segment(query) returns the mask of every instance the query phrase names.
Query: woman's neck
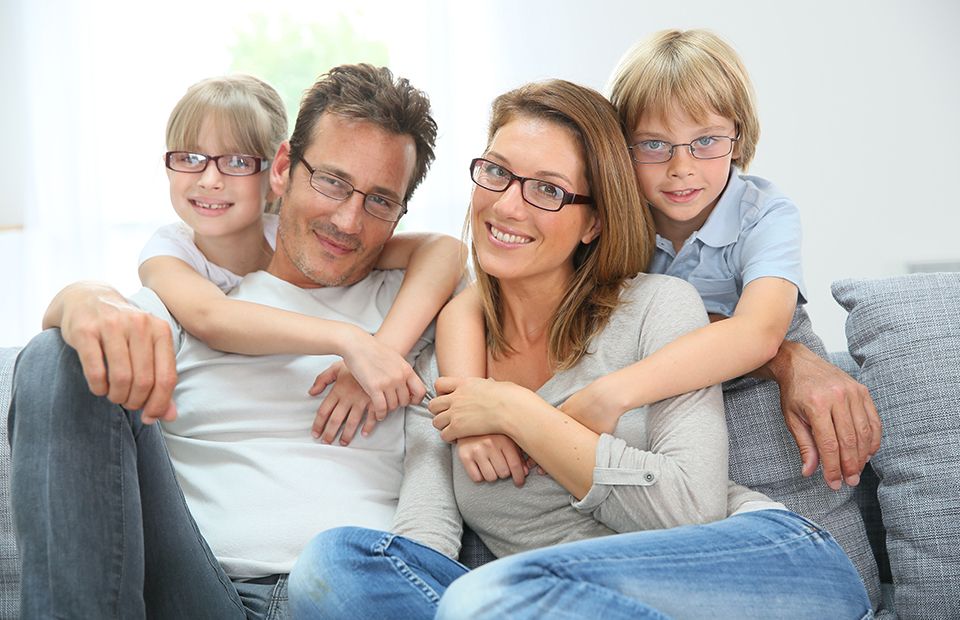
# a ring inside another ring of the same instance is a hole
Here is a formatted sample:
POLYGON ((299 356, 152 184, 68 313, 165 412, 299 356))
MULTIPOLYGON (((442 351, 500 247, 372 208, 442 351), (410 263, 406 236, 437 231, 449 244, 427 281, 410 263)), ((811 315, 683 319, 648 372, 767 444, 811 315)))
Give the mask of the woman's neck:
POLYGON ((264 236, 262 221, 255 225, 231 235, 213 237, 194 235, 194 243, 210 261, 240 276, 266 268, 270 261, 273 251, 264 236))

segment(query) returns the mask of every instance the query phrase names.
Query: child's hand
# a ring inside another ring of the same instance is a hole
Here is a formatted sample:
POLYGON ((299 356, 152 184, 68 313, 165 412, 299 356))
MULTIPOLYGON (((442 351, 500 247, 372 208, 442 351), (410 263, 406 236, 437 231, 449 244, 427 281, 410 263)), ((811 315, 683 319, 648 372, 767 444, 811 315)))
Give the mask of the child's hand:
POLYGON ((522 487, 529 469, 520 449, 514 441, 505 435, 484 435, 480 436, 465 437, 457 441, 457 452, 467 474, 471 480, 478 483, 485 480, 491 482, 512 477, 515 486, 522 487))
POLYGON ((319 406, 311 431, 313 436, 325 443, 332 443, 336 436, 340 431, 340 444, 344 446, 349 445, 356 433, 358 427, 362 423, 361 433, 365 436, 371 432, 379 419, 369 411, 370 399, 350 372, 342 362, 337 362, 320 374, 309 391, 309 395, 318 396, 331 382, 335 384, 319 406))
POLYGON ((618 400, 622 392, 617 387, 612 375, 608 375, 594 381, 572 395, 561 405, 559 409, 588 428, 598 433, 612 433, 625 410, 618 400))
POLYGON ((410 404, 419 402, 425 397, 426 389, 410 365, 401 355, 378 341, 374 337, 364 333, 362 337, 357 338, 343 358, 353 377, 370 399, 369 409, 377 420, 383 420, 388 412, 410 404))

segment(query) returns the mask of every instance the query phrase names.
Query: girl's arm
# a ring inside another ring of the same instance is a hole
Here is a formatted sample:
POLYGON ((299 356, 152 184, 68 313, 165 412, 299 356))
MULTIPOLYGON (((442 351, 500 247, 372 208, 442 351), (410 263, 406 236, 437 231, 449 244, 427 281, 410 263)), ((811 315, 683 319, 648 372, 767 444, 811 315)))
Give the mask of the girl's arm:
POLYGON ((797 287, 789 281, 774 277, 764 277, 751 281, 745 288, 731 318, 717 321, 679 338, 656 352, 627 367, 596 380, 575 394, 562 405, 562 411, 598 432, 611 432, 622 414, 628 410, 738 377, 758 368, 775 356, 788 330, 796 307, 797 287))
POLYGON ((438 316, 437 323, 436 353, 440 376, 479 377, 486 377, 486 348, 484 318, 479 296, 474 283, 445 305, 438 316))
POLYGON ((385 246, 376 266, 381 269, 406 269, 403 283, 393 304, 377 333, 377 339, 404 355, 409 352, 423 332, 452 295, 463 273, 466 249, 460 241, 447 235, 427 233, 403 233, 394 236, 385 246))
POLYGON ((400 387, 413 389, 420 384, 411 367, 399 354, 380 343, 357 326, 342 322, 326 320, 255 303, 228 298, 221 290, 179 259, 167 256, 158 256, 143 262, 139 271, 142 283, 155 291, 173 315, 187 331, 211 347, 222 351, 252 355, 277 354, 298 354, 309 355, 332 354, 341 356, 351 368, 376 409, 386 409, 386 390, 396 391, 400 387))

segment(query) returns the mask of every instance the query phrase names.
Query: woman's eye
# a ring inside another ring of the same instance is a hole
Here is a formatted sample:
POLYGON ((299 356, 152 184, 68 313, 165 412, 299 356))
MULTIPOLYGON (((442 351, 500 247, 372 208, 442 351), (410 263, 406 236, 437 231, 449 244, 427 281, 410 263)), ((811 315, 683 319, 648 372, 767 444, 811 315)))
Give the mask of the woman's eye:
POLYGON ((537 193, 541 195, 552 199, 561 198, 563 195, 563 190, 552 184, 544 182, 538 182, 536 189, 537 193))

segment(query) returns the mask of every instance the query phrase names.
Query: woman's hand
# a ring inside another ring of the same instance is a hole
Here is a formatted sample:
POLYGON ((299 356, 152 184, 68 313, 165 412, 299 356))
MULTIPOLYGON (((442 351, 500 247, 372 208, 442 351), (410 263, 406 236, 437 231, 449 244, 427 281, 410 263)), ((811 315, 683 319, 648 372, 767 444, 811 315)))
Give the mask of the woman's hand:
MULTIPOLYGON (((410 365, 402 356, 370 335, 358 329, 359 334, 353 339, 343 358, 346 365, 355 380, 369 397, 370 403, 369 407, 376 420, 383 420, 390 411, 422 400, 426 392, 425 387, 410 365)), ((335 377, 326 371, 318 377, 318 382, 323 378, 327 384, 333 381, 335 377)))
POLYGON ((329 383, 334 382, 333 387, 320 404, 312 428, 312 435, 325 443, 331 443, 340 432, 340 444, 344 446, 349 445, 362 421, 361 433, 366 437, 372 430, 379 419, 369 410, 370 399, 342 361, 332 365, 319 375, 308 393, 313 396, 319 395, 329 383))
POLYGON ((478 483, 485 481, 491 482, 512 477, 515 486, 520 487, 524 484, 525 479, 529 472, 524 456, 515 442, 505 435, 486 435, 473 437, 465 437, 457 441, 457 453, 470 480, 478 483))
POLYGON ((452 442, 464 437, 494 434, 511 435, 509 427, 511 423, 523 421, 523 408, 528 407, 549 406, 533 392, 514 383, 475 378, 441 377, 435 383, 438 396, 429 403, 429 411, 435 415, 433 426, 440 430, 443 441, 452 442))

